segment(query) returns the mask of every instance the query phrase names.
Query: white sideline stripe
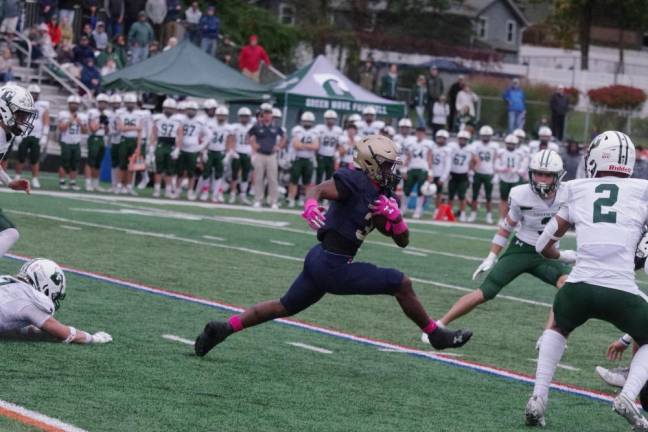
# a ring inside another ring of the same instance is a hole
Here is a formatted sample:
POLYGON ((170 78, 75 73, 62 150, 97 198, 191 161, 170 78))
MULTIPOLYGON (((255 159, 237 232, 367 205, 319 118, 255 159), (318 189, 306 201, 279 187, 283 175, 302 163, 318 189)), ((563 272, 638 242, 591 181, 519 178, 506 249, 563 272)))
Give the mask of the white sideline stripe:
POLYGON ((161 336, 161 337, 167 340, 181 343, 192 346, 194 345, 194 341, 192 341, 182 337, 170 334, 165 334, 161 336))
MULTIPOLYGON (((291 319, 281 318, 274 321, 282 324, 348 340, 372 346, 378 348, 399 349, 412 355, 437 361, 444 364, 460 367, 528 384, 534 384, 533 378, 517 372, 501 369, 464 360, 450 358, 444 354, 436 354, 365 337, 330 329, 291 319)), ((115 285, 158 295, 212 307, 225 311, 240 313, 244 310, 239 307, 192 296, 187 294, 165 290, 86 271, 63 266, 63 270, 95 280, 111 283, 115 285)), ((557 383, 552 383, 550 388, 570 394, 581 396, 600 401, 611 402, 614 396, 590 390, 557 383)), ((23 262, 29 259, 15 254, 6 254, 5 257, 15 259, 23 262)))
MULTIPOLYGON (((407 351, 399 348, 400 349, 384 348, 378 348, 378 351, 392 353, 407 353, 407 351)), ((444 352, 443 354, 444 356, 457 357, 463 357, 464 355, 459 353, 449 352, 444 352)))
POLYGON ((81 228, 76 226, 65 225, 61 224, 60 227, 65 229, 77 231, 82 229, 81 228))
MULTIPOLYGON (((87 432, 86 430, 45 415, 7 401, 0 400, 0 408, 31 419, 40 422, 53 428, 65 432, 87 432)), ((18 419, 16 419, 9 417, 5 417, 11 420, 25 424, 18 419)))
POLYGON ((333 351, 322 348, 317 347, 310 345, 298 342, 285 342, 289 345, 309 350, 320 353, 327 354, 333 354, 333 351))
MULTIPOLYGON (((561 368, 570 371, 580 371, 581 369, 568 365, 560 363, 556 366, 559 368, 561 368)), ((537 363, 539 361, 536 359, 526 359, 531 362, 537 363)))
MULTIPOLYGON (((10 209, 4 211, 32 217, 61 222, 70 223, 102 229, 135 235, 170 240, 174 240, 187 243, 203 245, 219 248, 232 250, 282 259, 298 262, 304 262, 302 258, 262 251, 250 248, 219 244, 181 237, 170 234, 143 231, 107 225, 81 221, 77 221, 65 218, 16 210, 10 209)), ((412 281, 465 292, 472 292, 474 289, 419 278, 411 278, 412 281)), ((551 304, 504 295, 499 295, 498 298, 500 298, 537 306, 551 307, 551 304)))
POLYGON ((428 255, 425 253, 418 252, 414 251, 407 250, 403 250, 402 253, 405 254, 415 256, 423 257, 427 257, 428 255))
POLYGON ((295 246, 295 244, 289 242, 277 240, 271 239, 270 242, 271 243, 283 246, 295 246))
POLYGON ((221 237, 214 236, 208 235, 203 235, 202 237, 205 239, 209 240, 218 241, 225 241, 225 239, 221 237))

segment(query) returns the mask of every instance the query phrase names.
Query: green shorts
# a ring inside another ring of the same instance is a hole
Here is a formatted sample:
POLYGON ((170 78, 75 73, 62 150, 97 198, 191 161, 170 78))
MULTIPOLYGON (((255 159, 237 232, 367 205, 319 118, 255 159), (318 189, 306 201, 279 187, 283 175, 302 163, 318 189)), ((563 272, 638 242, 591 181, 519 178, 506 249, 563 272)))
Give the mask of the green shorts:
POLYGON ((500 291, 517 277, 524 273, 531 274, 546 283, 555 286, 561 276, 569 273, 569 267, 559 261, 546 259, 536 252, 534 247, 514 237, 505 251, 499 258, 496 264, 490 272, 480 288, 486 300, 490 300, 496 297, 500 291))
POLYGON ((26 162, 29 153, 29 158, 30 164, 34 165, 39 162, 40 154, 40 146, 39 139, 32 136, 28 136, 23 139, 18 148, 18 162, 22 164, 26 162))
POLYGON ((500 181, 500 198, 505 201, 507 201, 511 190, 514 187, 520 184, 519 182, 513 183, 506 182, 504 181, 500 181))
POLYGON ((332 156, 327 156, 317 155, 317 170, 316 177, 317 175, 316 183, 320 184, 323 180, 327 180, 333 177, 332 176, 334 171, 335 158, 332 156))
POLYGON ((163 174, 170 176, 175 174, 176 161, 173 160, 171 156, 172 151, 175 149, 175 142, 167 143, 158 142, 157 146, 155 148, 155 160, 156 174, 163 174))
MULTIPOLYGON (((119 169, 124 170, 128 169, 130 157, 134 154, 137 147, 137 138, 127 137, 123 137, 118 147, 117 153, 118 157, 118 165, 119 169)), ((113 161, 113 168, 115 165, 113 161)))
POLYGON ((474 175, 472 190, 472 198, 474 202, 478 199, 480 190, 482 185, 484 186, 485 196, 487 201, 490 202, 492 197, 492 193, 493 185, 492 183, 493 175, 488 175, 476 173, 474 175))
POLYGON ((407 177, 404 183, 404 192, 406 197, 410 195, 414 188, 417 187, 418 195, 421 196, 422 194, 421 188, 423 184, 428 178, 428 173, 426 170, 418 169, 412 169, 407 171, 407 177))
POLYGON ((184 174, 186 172, 188 176, 194 176, 196 173, 197 160, 199 153, 197 152, 191 152, 181 151, 177 161, 177 174, 180 175, 184 174))
POLYGON ((205 179, 211 178, 218 179, 222 178, 224 172, 224 168, 223 164, 224 154, 220 151, 216 151, 208 150, 208 155, 202 177, 205 179))
POLYGON ((92 135, 88 137, 87 145, 88 143, 88 153, 87 162, 90 167, 98 170, 101 166, 105 151, 104 137, 100 136, 92 135))
POLYGON ((590 284, 584 282, 566 283, 558 292, 554 300, 553 308, 556 322, 559 328, 569 333, 590 319, 599 319, 611 323, 623 332, 628 333, 635 341, 641 345, 648 343, 648 302, 641 296, 615 289, 590 284))
POLYGON ((233 158, 231 162, 231 170, 232 168, 231 176, 233 181, 239 180, 239 170, 241 174, 241 181, 245 182, 249 180, 249 175, 252 169, 251 156, 247 154, 238 153, 239 157, 237 158, 233 158))
POLYGON ((80 144, 68 144, 61 142, 61 166, 67 174, 71 171, 77 171, 80 163, 81 155, 80 144))
POLYGON ((4 213, 0 209, 0 231, 3 231, 10 228, 15 228, 15 225, 6 217, 4 213))
POLYGON ((461 200, 465 200, 467 190, 469 186, 469 181, 468 174, 451 173, 449 182, 448 187, 448 197, 449 201, 453 201, 456 195, 461 200))
POLYGON ((305 158, 298 158, 293 161, 291 169, 290 178, 290 183, 295 185, 298 184, 301 178, 302 185, 307 185, 311 184, 312 180, 313 168, 313 163, 311 159, 305 158))

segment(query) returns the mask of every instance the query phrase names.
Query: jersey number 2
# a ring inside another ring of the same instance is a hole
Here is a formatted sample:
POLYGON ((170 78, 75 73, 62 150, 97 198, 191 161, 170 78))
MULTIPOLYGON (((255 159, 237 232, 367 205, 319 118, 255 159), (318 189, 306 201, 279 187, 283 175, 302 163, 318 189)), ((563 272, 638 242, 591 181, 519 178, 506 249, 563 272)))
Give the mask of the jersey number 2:
POLYGON ((611 207, 618 201, 618 186, 614 184, 600 184, 594 189, 597 194, 607 193, 607 197, 598 198, 594 203, 593 222, 596 223, 616 223, 617 212, 608 210, 604 212, 603 207, 611 207))

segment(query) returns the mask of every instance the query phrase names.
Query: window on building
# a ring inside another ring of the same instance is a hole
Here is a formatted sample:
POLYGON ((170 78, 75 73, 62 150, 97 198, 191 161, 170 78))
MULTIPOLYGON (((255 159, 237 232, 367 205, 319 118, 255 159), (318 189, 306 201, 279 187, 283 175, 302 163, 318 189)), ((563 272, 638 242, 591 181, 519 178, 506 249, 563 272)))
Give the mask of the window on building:
POLYGON ((508 20, 506 24, 506 39, 507 43, 512 44, 516 43, 516 25, 515 21, 509 20, 508 20))
POLYGON ((488 35, 488 19, 485 17, 479 17, 477 20, 477 31, 476 31, 478 39, 487 39, 488 35))
POLYGON ((279 8, 279 20, 282 24, 289 25, 295 25, 295 13, 294 8, 290 5, 284 3, 280 3, 279 8))

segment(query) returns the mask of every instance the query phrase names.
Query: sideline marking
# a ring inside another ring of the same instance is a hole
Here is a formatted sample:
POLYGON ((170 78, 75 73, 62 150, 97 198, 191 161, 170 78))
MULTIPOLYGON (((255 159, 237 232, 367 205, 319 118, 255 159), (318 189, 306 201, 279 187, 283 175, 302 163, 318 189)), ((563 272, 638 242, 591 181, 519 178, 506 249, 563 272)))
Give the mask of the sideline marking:
POLYGON ((225 241, 225 239, 221 237, 206 235, 201 236, 205 239, 209 240, 218 241, 225 241))
MULTIPOLYGON (((414 356, 431 360, 447 365, 455 366, 531 385, 535 384, 533 377, 527 374, 470 361, 452 358, 443 354, 432 353, 390 342, 331 329, 325 327, 294 319, 281 318, 273 321, 281 324, 343 339, 379 348, 399 349, 414 356)), ((137 291, 145 292, 165 297, 208 306, 223 311, 241 313, 244 309, 240 307, 211 300, 191 294, 159 288, 105 275, 65 266, 60 266, 66 271, 81 276, 137 291)), ((610 394, 559 382, 552 382, 551 388, 568 394, 576 395, 603 402, 611 402, 615 396, 610 394)), ((5 254, 5 257, 24 262, 32 258, 15 254, 5 254)))
POLYGON ((194 345, 194 341, 174 335, 170 334, 165 334, 161 336, 161 337, 167 340, 181 343, 192 346, 194 345))
POLYGON ((403 250, 402 253, 405 254, 415 256, 423 257, 427 257, 428 255, 424 253, 413 251, 407 250, 403 250))
POLYGON ((88 432, 85 430, 63 422, 40 413, 0 399, 0 415, 2 416, 29 426, 32 426, 46 432, 88 432))
POLYGON ((59 227, 70 230, 77 231, 81 230, 81 228, 76 226, 64 225, 63 224, 59 227))
MULTIPOLYGON (((561 368, 570 371, 580 371, 581 369, 565 364, 560 363, 556 366, 559 368, 561 368)), ((537 364, 538 360, 536 359, 527 359, 528 361, 533 362, 537 364)))
POLYGON ((290 242, 283 241, 271 239, 270 242, 271 243, 283 246, 295 246, 295 244, 290 242))
POLYGON ((298 347, 316 352, 326 354, 333 354, 333 351, 322 348, 317 347, 310 345, 298 342, 285 342, 289 345, 293 346, 298 347))

